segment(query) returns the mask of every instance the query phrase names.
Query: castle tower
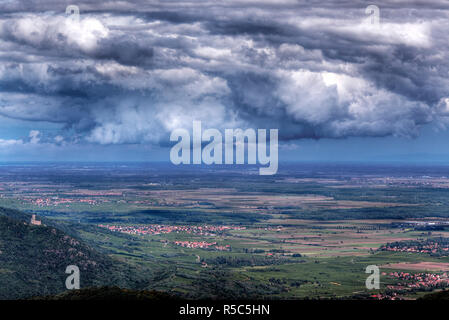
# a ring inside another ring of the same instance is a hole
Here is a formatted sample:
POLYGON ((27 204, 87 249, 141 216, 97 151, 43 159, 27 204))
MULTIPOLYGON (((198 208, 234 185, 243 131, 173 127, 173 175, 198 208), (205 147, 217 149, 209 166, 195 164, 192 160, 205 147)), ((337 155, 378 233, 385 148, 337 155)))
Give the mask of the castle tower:
POLYGON ((31 220, 31 224, 34 225, 39 225, 37 226, 41 225, 41 221, 37 220, 36 221, 36 216, 37 215, 33 214, 31 220))

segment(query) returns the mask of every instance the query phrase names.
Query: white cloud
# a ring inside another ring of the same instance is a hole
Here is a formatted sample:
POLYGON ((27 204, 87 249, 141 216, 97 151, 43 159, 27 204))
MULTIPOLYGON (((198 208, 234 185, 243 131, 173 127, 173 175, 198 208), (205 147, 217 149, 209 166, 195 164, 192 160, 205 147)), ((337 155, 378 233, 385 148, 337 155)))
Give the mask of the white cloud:
POLYGON ((40 142, 40 132, 37 130, 31 130, 29 134, 30 142, 32 144, 36 144, 40 142))

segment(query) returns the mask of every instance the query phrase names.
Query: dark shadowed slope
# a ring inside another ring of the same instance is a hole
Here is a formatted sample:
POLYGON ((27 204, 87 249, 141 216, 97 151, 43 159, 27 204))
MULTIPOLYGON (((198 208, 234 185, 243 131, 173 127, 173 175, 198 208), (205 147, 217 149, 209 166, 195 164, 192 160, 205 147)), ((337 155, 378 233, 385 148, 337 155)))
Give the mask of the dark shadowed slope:
POLYGON ((65 279, 69 276, 65 272, 67 266, 74 265, 79 266, 81 288, 105 286, 117 286, 131 288, 143 288, 147 282, 144 277, 145 273, 96 251, 78 239, 70 236, 56 228, 44 225, 40 226, 32 225, 24 220, 28 215, 19 212, 2 209, 0 215, 0 299, 13 299, 56 294, 65 291, 65 279))
POLYGON ((449 300, 449 291, 447 290, 443 290, 445 291, 441 291, 432 293, 425 295, 418 300, 429 300, 427 301, 436 300, 449 300))
POLYGON ((51 296, 39 297, 35 297, 31 300, 131 300, 135 301, 148 300, 173 300, 177 298, 167 294, 155 291, 123 289, 118 287, 102 287, 98 288, 91 288, 76 290, 67 291, 63 293, 51 296))

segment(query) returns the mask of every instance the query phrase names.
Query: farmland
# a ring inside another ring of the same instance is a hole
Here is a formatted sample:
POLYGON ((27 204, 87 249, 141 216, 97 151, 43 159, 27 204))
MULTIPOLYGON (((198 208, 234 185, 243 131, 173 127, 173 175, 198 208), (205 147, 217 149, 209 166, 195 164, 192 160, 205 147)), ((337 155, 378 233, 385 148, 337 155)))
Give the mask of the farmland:
POLYGON ((150 165, 135 164, 37 165, 16 164, 0 167, 0 206, 18 209, 37 214, 46 223, 54 223, 106 254, 127 264, 152 270, 145 287, 191 298, 211 298, 314 299, 318 298, 415 299, 425 292, 446 288, 449 258, 444 249, 449 233, 449 178, 449 167, 401 168, 380 166, 360 167, 302 165, 281 167, 277 176, 263 177, 241 169, 179 169, 160 164, 150 165), (365 268, 370 265, 380 266, 380 290, 367 290, 365 268))

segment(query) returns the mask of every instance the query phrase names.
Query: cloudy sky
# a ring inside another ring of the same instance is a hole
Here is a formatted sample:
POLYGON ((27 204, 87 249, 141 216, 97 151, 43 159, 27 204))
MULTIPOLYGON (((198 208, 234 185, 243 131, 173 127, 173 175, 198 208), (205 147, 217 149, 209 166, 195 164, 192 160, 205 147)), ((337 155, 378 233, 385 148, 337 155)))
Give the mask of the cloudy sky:
POLYGON ((279 160, 422 160, 449 161, 449 44, 449 2, 445 0, 402 1, 316 1, 284 0, 112 1, 0 0, 0 161, 35 160, 169 160, 170 132, 177 128, 191 128, 193 120, 201 120, 204 128, 278 128, 281 147, 279 160), (370 3, 380 7, 380 23, 376 24, 365 10, 370 3), (65 15, 67 5, 77 5, 80 11, 79 17, 65 15))

